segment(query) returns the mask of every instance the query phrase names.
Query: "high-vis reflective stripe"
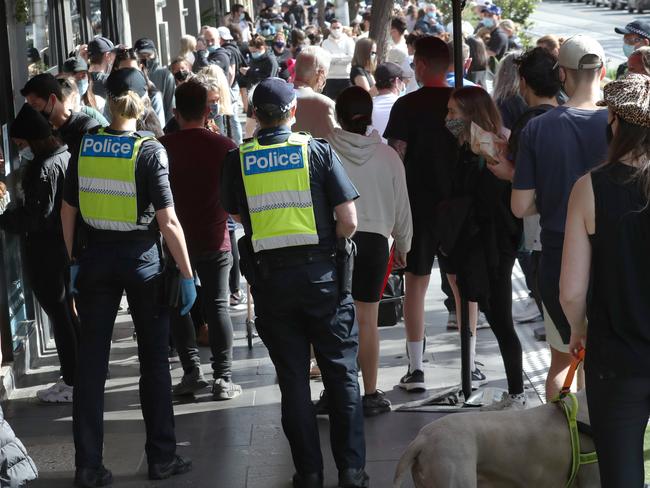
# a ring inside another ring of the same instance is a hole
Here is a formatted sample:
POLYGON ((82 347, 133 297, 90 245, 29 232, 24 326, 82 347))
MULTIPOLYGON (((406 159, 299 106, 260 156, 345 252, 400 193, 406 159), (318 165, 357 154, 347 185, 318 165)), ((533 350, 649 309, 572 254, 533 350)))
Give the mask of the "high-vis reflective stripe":
POLYGON ((83 219, 91 227, 102 230, 127 231, 137 230, 137 194, 135 176, 136 161, 142 142, 150 138, 131 135, 121 136, 108 134, 102 129, 95 134, 86 134, 81 143, 78 166, 80 212, 83 219))
POLYGON ((310 187, 308 151, 309 136, 302 134, 292 134, 285 143, 261 147, 257 139, 242 145, 240 149, 240 156, 242 175, 248 203, 252 229, 252 244, 255 252, 286 247, 319 244, 310 187))

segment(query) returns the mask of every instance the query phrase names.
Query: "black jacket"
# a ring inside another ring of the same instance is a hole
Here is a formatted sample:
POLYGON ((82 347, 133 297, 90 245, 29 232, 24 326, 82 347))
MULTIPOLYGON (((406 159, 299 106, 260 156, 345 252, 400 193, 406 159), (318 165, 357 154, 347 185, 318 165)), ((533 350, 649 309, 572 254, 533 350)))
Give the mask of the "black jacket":
POLYGON ((149 78, 161 93, 165 115, 165 122, 167 122, 173 117, 174 97, 176 86, 174 77, 169 69, 160 65, 157 58, 148 64, 149 72, 149 78))
POLYGON ((65 175, 70 157, 67 146, 63 145, 47 157, 38 157, 28 163, 21 169, 22 173, 21 183, 24 195, 24 201, 19 203, 14 200, 6 211, 0 217, 0 228, 11 233, 25 234, 29 237, 48 239, 62 239, 62 229, 60 217, 65 175))
POLYGON ((263 80, 270 77, 274 77, 278 76, 278 62, 274 55, 268 51, 257 59, 251 58, 249 65, 249 69, 244 78, 244 85, 249 89, 263 80))

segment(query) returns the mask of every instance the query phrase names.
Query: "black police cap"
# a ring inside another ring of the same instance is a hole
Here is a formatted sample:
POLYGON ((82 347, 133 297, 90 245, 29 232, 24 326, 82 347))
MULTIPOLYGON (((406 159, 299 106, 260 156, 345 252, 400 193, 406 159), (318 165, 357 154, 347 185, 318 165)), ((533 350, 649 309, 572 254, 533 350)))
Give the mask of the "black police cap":
POLYGON ((106 89, 109 94, 114 97, 118 97, 130 90, 142 97, 147 93, 147 84, 143 74, 141 71, 135 68, 124 68, 112 72, 109 76, 106 82, 106 89))

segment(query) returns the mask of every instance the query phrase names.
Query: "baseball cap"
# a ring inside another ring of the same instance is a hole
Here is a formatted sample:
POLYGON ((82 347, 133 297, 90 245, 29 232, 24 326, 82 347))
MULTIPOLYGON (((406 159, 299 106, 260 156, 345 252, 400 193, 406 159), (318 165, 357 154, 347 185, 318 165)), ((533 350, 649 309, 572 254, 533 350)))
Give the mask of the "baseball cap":
POLYGON ((650 23, 640 20, 636 20, 630 23, 629 23, 623 28, 615 28, 615 32, 622 35, 631 34, 635 34, 650 40, 650 23))
POLYGON ((109 52, 112 52, 115 48, 113 42, 109 39, 100 36, 95 38, 88 43, 88 55, 92 56, 109 52))
POLYGON ((578 34, 569 38, 561 45, 557 64, 565 68, 577 70, 586 70, 599 68, 604 65, 605 55, 603 48, 599 42, 589 36, 581 34, 578 34), (593 61, 593 57, 598 57, 597 61, 593 61))
POLYGON ((481 7, 486 7, 492 5, 492 4, 491 0, 475 0, 475 2, 476 6, 481 7))
POLYGON ((28 104, 26 102, 22 107, 11 125, 9 133, 11 137, 19 138, 29 140, 35 140, 44 139, 52 135, 52 128, 49 122, 43 115, 28 104))
POLYGON ((271 77, 263 80, 255 87, 252 98, 253 106, 259 111, 263 112, 268 115, 282 115, 289 111, 295 101, 296 97, 293 85, 280 78, 275 77, 271 77))
POLYGON ((219 34, 220 38, 227 41, 229 40, 233 40, 233 37, 230 31, 227 27, 223 26, 222 26, 217 29, 219 34))
POLYGON ((106 80, 106 89, 108 93, 114 97, 118 97, 130 90, 142 97, 147 91, 147 84, 143 74, 141 71, 135 68, 124 68, 112 72, 106 80))
POLYGON ((608 107, 624 120, 629 123, 646 127, 650 127, 650 77, 639 74, 631 73, 609 83, 603 88, 604 100, 597 102, 597 105, 608 107))
POLYGON ((62 69, 63 73, 76 73, 86 71, 88 71, 88 66, 86 62, 83 58, 79 57, 71 57, 66 60, 63 64, 63 68, 62 69))
POLYGON ((487 12, 493 15, 495 15, 499 16, 503 13, 501 8, 497 6, 492 4, 489 4, 482 7, 481 12, 487 12))
POLYGON ((381 64, 376 68, 375 73, 375 78, 376 82, 389 82, 396 78, 400 78, 404 75, 400 66, 394 63, 390 62, 386 62, 381 64))
POLYGON ((136 41, 133 48, 137 53, 154 53, 156 49, 153 40, 146 38, 141 38, 136 41))

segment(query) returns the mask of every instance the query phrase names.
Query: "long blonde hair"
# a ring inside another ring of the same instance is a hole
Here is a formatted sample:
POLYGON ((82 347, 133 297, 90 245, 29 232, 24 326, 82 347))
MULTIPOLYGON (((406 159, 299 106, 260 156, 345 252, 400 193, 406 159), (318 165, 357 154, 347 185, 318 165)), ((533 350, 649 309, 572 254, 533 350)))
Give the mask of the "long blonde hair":
POLYGON ((197 40, 195 36, 189 35, 183 35, 180 40, 180 44, 179 57, 185 58, 189 54, 193 54, 196 50, 197 40))
POLYGON ((230 87, 227 79, 222 69, 218 66, 213 64, 205 67, 200 70, 198 74, 205 75, 206 78, 205 82, 208 87, 208 90, 217 91, 220 98, 219 102, 220 106, 220 111, 222 115, 234 115, 231 96, 230 87))

